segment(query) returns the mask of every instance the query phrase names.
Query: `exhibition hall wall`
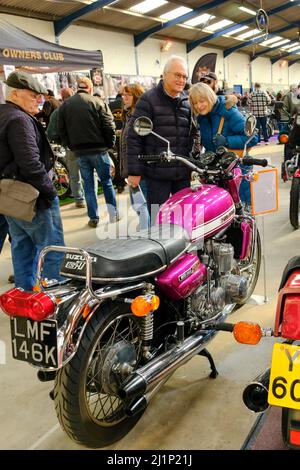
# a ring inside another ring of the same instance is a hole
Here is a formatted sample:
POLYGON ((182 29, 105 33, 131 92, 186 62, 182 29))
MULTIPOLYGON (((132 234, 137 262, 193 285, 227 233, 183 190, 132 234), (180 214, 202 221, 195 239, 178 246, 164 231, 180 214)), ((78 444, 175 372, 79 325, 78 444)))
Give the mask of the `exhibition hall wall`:
MULTIPOLYGON (((258 81, 266 87, 273 86, 274 90, 287 88, 291 83, 300 83, 300 62, 289 67, 278 62, 272 66, 269 58, 259 57, 250 64, 250 57, 242 53, 234 53, 224 59, 221 50, 211 47, 199 46, 188 54, 186 52, 186 45, 182 42, 174 41, 168 52, 161 52, 162 40, 149 37, 135 50, 132 35, 113 31, 95 29, 81 26, 72 25, 59 37, 60 45, 79 49, 94 50, 100 49, 103 53, 104 63, 104 72, 108 74, 142 75, 159 77, 166 61, 173 54, 181 56, 188 60, 190 76, 195 64, 202 55, 211 52, 217 53, 216 74, 220 80, 225 80, 229 89, 236 85, 241 85, 247 90, 250 86, 250 81, 252 76, 252 82, 258 81)), ((55 42, 55 36, 52 22, 4 14, 0 14, 0 18, 5 20, 29 33, 51 42, 55 42)))

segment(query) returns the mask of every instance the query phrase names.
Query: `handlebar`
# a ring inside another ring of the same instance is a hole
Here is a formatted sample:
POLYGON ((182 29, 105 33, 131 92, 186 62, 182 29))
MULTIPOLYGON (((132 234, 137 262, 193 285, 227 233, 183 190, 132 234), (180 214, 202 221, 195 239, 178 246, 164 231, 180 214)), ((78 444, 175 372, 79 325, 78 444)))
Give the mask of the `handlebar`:
POLYGON ((163 155, 159 154, 161 155, 138 155, 138 159, 141 161, 154 162, 164 161, 163 155))
POLYGON ((241 163, 247 166, 258 165, 258 166, 267 167, 268 165, 268 160, 266 159, 258 159, 250 157, 244 157, 241 161, 243 162, 241 163))

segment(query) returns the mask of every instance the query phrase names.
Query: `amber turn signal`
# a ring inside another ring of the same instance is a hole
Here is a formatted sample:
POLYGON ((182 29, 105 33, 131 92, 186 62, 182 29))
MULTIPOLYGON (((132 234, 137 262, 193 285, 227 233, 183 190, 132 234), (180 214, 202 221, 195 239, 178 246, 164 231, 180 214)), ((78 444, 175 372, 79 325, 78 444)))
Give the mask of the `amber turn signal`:
POLYGON ((279 142, 284 144, 289 142, 289 136, 286 134, 281 134, 279 137, 279 142))
POLYGON ((262 336, 262 332, 261 327, 257 324, 249 322, 245 322, 241 321, 234 325, 233 334, 237 342, 244 344, 254 345, 258 344, 262 336))
POLYGON ((160 301, 159 297, 154 295, 149 295, 151 296, 139 296, 134 299, 131 304, 131 310, 134 315, 140 317, 148 315, 149 313, 158 309, 159 307, 160 301))

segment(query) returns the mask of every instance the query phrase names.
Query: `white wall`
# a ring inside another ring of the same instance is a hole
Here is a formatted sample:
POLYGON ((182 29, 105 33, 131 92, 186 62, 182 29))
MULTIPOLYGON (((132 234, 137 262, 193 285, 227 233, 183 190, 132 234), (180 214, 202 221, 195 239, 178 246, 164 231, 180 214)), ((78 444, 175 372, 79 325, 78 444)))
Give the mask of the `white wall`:
MULTIPOLYGON (((60 36, 60 44, 64 46, 88 50, 101 50, 104 58, 104 71, 109 74, 140 75, 151 75, 159 77, 162 72, 166 60, 173 54, 181 56, 188 60, 190 77, 196 62, 203 55, 210 52, 217 52, 216 74, 220 80, 225 79, 231 89, 234 84, 241 84, 245 88, 249 88, 249 67, 250 60, 249 56, 241 53, 233 53, 224 60, 222 51, 214 48, 199 46, 187 55, 185 43, 174 41, 168 52, 161 52, 162 40, 151 38, 146 39, 135 51, 133 38, 130 34, 108 31, 72 25, 60 36), (139 64, 137 69, 136 60, 139 64)), ((279 62, 271 66, 270 59, 260 57, 251 63, 252 75, 252 82, 258 81, 265 87, 274 84, 274 89, 287 88, 290 83, 300 83, 300 63, 289 68, 280 66, 279 62)), ((0 14, 0 18, 5 20, 31 34, 51 42, 55 42, 55 37, 53 23, 35 19, 4 14, 0 14)))

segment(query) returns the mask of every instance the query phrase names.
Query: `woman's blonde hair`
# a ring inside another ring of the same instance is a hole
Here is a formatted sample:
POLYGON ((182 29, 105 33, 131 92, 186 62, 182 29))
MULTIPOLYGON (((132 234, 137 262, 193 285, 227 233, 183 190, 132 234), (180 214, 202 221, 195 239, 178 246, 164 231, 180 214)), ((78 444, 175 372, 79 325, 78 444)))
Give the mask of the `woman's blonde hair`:
POLYGON ((210 112, 217 101, 217 97, 214 92, 207 84, 203 83, 196 83, 190 88, 189 93, 189 99, 193 113, 196 115, 198 114, 194 107, 194 103, 198 102, 199 101, 204 100, 208 102, 210 107, 210 112))

